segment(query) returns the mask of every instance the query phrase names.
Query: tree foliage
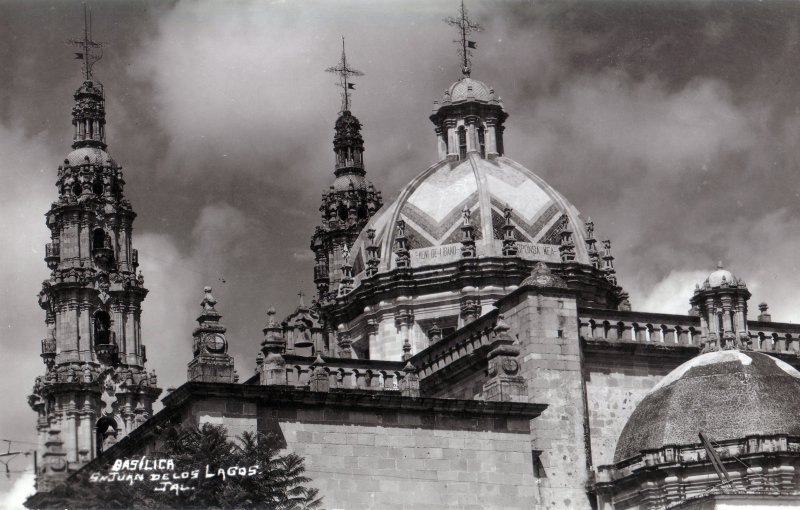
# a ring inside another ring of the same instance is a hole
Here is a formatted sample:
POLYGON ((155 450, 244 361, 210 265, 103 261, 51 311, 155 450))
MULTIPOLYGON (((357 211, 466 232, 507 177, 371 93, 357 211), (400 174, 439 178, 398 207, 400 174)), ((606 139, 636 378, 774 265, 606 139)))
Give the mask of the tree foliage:
POLYGON ((320 508, 322 500, 317 489, 306 486, 311 480, 305 476, 304 459, 295 454, 281 455, 278 439, 273 435, 257 434, 245 432, 236 440, 228 439, 226 427, 206 424, 199 428, 171 428, 164 433, 162 450, 154 457, 173 459, 175 467, 166 474, 192 473, 196 478, 174 480, 167 483, 151 480, 152 472, 145 472, 145 481, 97 481, 97 473, 108 474, 114 469, 111 461, 101 470, 81 472, 67 483, 60 486, 44 496, 38 495, 35 508, 54 509, 120 509, 125 508, 178 509, 258 509, 295 510, 320 508), (237 467, 235 475, 228 475, 228 468, 237 467))

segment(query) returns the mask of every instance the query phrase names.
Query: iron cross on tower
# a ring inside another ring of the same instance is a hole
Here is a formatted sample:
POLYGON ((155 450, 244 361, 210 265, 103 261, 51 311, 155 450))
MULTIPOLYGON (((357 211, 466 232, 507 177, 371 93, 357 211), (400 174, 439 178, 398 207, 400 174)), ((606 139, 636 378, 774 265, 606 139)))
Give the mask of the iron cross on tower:
POLYGON ((478 32, 484 29, 480 25, 469 19, 467 10, 462 0, 459 15, 458 17, 448 17, 444 19, 445 23, 458 29, 460 38, 452 41, 460 46, 458 52, 462 59, 462 73, 469 78, 471 71, 471 49, 476 49, 476 42, 468 39, 468 36, 473 32, 478 32))
POLYGON ((83 60, 84 79, 89 82, 92 78, 92 66, 102 58, 102 49, 103 43, 96 42, 92 40, 91 27, 91 11, 84 2, 84 32, 82 40, 68 40, 69 44, 81 48, 81 52, 75 52, 75 59, 83 60))
POLYGON ((341 81, 337 85, 343 89, 342 96, 342 111, 349 111, 350 107, 350 90, 355 90, 355 85, 348 79, 352 76, 363 76, 363 73, 349 66, 346 59, 344 37, 342 37, 342 54, 340 62, 336 66, 327 68, 325 72, 331 72, 339 75, 341 81))

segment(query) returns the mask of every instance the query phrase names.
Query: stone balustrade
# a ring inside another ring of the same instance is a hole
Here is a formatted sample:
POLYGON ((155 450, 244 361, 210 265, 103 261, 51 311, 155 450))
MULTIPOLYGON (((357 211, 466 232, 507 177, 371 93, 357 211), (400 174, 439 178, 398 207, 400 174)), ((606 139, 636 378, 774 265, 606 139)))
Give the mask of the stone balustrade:
MULTIPOLYGON (((699 318, 694 316, 583 308, 579 310, 580 335, 583 340, 600 340, 610 342, 691 346, 701 347, 701 330, 699 318)), ((748 328, 751 340, 751 346, 754 351, 800 353, 800 325, 787 323, 748 321, 748 328)))
MULTIPOLYGON (((406 362, 366 360, 338 358, 326 358, 319 368, 325 373, 329 389, 342 389, 387 392, 400 392, 401 382, 407 377, 406 362)), ((288 354, 282 356, 285 363, 285 384, 290 386, 301 387, 310 385, 315 367, 315 358, 288 354)))

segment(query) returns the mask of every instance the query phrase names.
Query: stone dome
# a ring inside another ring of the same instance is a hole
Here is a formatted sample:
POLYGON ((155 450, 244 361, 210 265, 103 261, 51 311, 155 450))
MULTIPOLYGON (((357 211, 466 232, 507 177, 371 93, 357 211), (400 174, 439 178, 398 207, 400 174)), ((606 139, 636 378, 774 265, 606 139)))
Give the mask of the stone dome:
POLYGON ((699 443, 698 433, 702 431, 715 441, 742 439, 753 435, 800 434, 800 372, 781 360, 759 352, 731 350, 723 350, 702 354, 681 365, 666 376, 649 392, 636 408, 627 422, 618 440, 614 457, 615 463, 631 458, 646 450, 699 443))
POLYGON ((495 99, 493 89, 483 82, 468 77, 464 77, 454 83, 445 91, 444 102, 457 102, 471 100, 475 100, 488 102, 495 99))
POLYGON ((71 166, 81 165, 86 163, 87 156, 90 164, 104 166, 110 164, 115 167, 117 166, 113 159, 111 157, 106 151, 99 148, 91 147, 81 147, 70 152, 65 159, 68 165, 71 166))
POLYGON ((440 161, 427 169, 405 186, 395 201, 379 210, 362 231, 351 250, 356 282, 363 276, 369 243, 367 230, 375 229, 375 243, 379 248, 379 272, 395 269, 395 241, 398 220, 403 220, 411 258, 411 267, 431 266, 460 260, 464 208, 470 210, 470 222, 474 229, 477 257, 501 257, 505 206, 512 208, 511 219, 518 248, 518 256, 524 259, 548 262, 560 262, 559 244, 561 227, 566 221, 572 231, 577 263, 590 264, 585 242, 584 224, 577 209, 560 194, 537 175, 507 157, 489 160, 472 153, 459 162, 440 161))
POLYGON ((720 287, 724 280, 727 284, 731 284, 735 281, 735 276, 729 271, 724 268, 722 262, 719 262, 715 271, 714 271, 706 278, 705 283, 710 287, 720 287))
POLYGON ((366 190, 370 184, 363 175, 357 174, 346 174, 348 175, 343 175, 336 178, 332 186, 335 191, 347 191, 351 188, 357 190, 366 190))

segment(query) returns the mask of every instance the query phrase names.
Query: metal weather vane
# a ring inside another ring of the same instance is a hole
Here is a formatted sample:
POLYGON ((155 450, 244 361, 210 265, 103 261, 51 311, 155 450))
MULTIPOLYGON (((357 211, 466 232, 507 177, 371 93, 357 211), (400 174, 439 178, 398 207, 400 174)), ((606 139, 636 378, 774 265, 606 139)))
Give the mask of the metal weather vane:
POLYGON ((327 68, 325 72, 330 72, 339 75, 341 81, 336 85, 342 88, 342 111, 349 111, 350 105, 350 91, 355 89, 355 84, 351 82, 349 78, 353 76, 363 76, 364 74, 360 71, 349 66, 346 58, 344 36, 342 36, 342 54, 340 62, 335 66, 327 68))
POLYGON ((91 11, 84 2, 84 31, 83 38, 79 40, 75 39, 68 40, 68 43, 81 49, 81 52, 75 52, 75 58, 83 61, 84 77, 86 81, 92 80, 92 66, 102 58, 103 54, 102 50, 103 44, 92 40, 91 25, 91 11))
POLYGON ((453 41, 459 45, 458 53, 461 57, 462 61, 462 73, 466 76, 470 76, 471 70, 471 49, 476 49, 476 42, 468 39, 468 36, 473 32, 483 31, 483 27, 469 19, 467 10, 462 0, 459 15, 458 17, 448 17, 444 19, 444 23, 458 28, 460 38, 453 41))

